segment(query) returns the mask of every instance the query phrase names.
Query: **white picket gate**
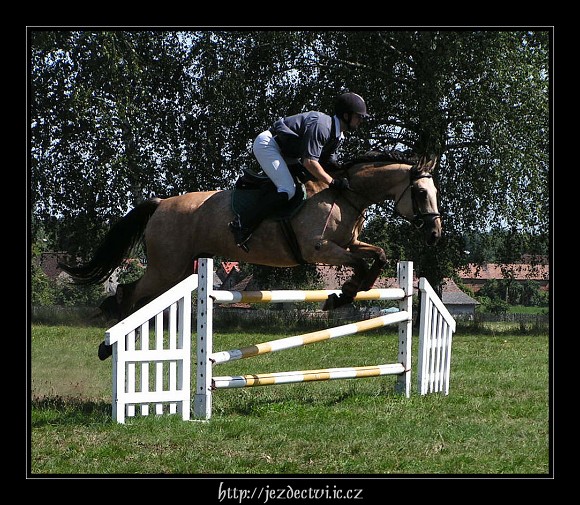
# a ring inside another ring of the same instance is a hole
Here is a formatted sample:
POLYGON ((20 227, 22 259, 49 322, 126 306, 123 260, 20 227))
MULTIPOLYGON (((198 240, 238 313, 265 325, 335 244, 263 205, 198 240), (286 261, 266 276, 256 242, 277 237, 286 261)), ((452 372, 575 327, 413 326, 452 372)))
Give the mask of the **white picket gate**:
POLYGON ((425 278, 419 278, 419 288, 421 292, 421 307, 419 336, 418 387, 420 395, 436 392, 443 392, 446 396, 449 392, 452 338, 456 328, 456 322, 425 278))
POLYGON ((112 415, 117 422, 124 423, 126 418, 135 416, 137 407, 143 416, 149 415, 151 405, 156 415, 180 413, 184 420, 189 420, 191 412, 191 324, 192 292, 197 289, 198 276, 194 274, 176 285, 108 330, 105 335, 105 344, 113 345, 112 364, 113 390, 112 415))

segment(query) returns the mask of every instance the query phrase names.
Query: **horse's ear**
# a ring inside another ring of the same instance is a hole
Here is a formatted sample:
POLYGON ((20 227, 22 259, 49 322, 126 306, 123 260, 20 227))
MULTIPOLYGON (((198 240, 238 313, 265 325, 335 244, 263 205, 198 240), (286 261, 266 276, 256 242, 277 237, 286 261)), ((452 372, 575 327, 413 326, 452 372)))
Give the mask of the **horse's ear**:
POLYGON ((422 172, 431 172, 435 167, 437 163, 438 157, 437 155, 433 155, 429 156, 423 154, 419 159, 419 160, 416 166, 417 169, 422 172))
POLYGON ((432 155, 429 160, 424 163, 423 167, 425 171, 432 171, 436 166, 438 160, 438 156, 436 155, 432 155))
POLYGON ((428 159, 426 155, 422 155, 419 159, 417 165, 417 166, 422 168, 423 169, 426 165, 428 161, 428 159))

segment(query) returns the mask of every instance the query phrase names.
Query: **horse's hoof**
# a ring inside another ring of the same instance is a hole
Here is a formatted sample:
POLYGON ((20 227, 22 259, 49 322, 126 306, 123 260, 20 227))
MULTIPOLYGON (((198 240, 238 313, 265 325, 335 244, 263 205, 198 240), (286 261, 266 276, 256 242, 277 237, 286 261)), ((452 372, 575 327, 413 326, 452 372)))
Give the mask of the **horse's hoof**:
POLYGON ((333 293, 329 295, 322 308, 323 311, 333 310, 338 299, 338 296, 334 293, 333 293))
POLYGON ((343 293, 341 293, 337 301, 334 306, 335 309, 349 304, 353 302, 355 297, 346 295, 343 293))
POLYGON ((99 345, 98 352, 98 356, 101 361, 105 360, 112 355, 112 345, 106 345, 104 341, 99 345))
POLYGON ((322 311, 333 310, 353 302, 355 298, 348 296, 343 293, 339 295, 332 293, 327 299, 322 307, 322 311))

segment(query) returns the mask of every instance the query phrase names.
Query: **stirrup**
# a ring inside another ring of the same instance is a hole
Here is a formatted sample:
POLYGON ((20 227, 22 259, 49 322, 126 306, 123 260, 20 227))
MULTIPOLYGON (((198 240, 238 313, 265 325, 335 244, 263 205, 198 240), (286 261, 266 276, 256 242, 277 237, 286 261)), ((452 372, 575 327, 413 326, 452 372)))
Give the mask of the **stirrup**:
POLYGON ((237 246, 244 250, 245 252, 249 252, 248 246, 246 245, 252 235, 252 231, 249 230, 242 227, 240 223, 239 216, 236 215, 233 221, 228 224, 229 228, 234 235, 234 238, 237 246))

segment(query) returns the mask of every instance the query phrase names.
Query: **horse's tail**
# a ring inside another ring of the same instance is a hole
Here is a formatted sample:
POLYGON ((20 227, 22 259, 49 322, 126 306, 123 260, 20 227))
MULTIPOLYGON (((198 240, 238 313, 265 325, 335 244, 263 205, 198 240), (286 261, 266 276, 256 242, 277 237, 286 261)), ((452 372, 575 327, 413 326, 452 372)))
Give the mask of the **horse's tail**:
POLYGON ((93 258, 86 263, 78 266, 68 266, 59 262, 59 266, 62 270, 71 275, 77 284, 96 284, 104 282, 121 263, 122 261, 135 246, 143 235, 146 225, 162 200, 158 198, 152 198, 139 204, 120 220, 113 225, 95 252, 93 258))

